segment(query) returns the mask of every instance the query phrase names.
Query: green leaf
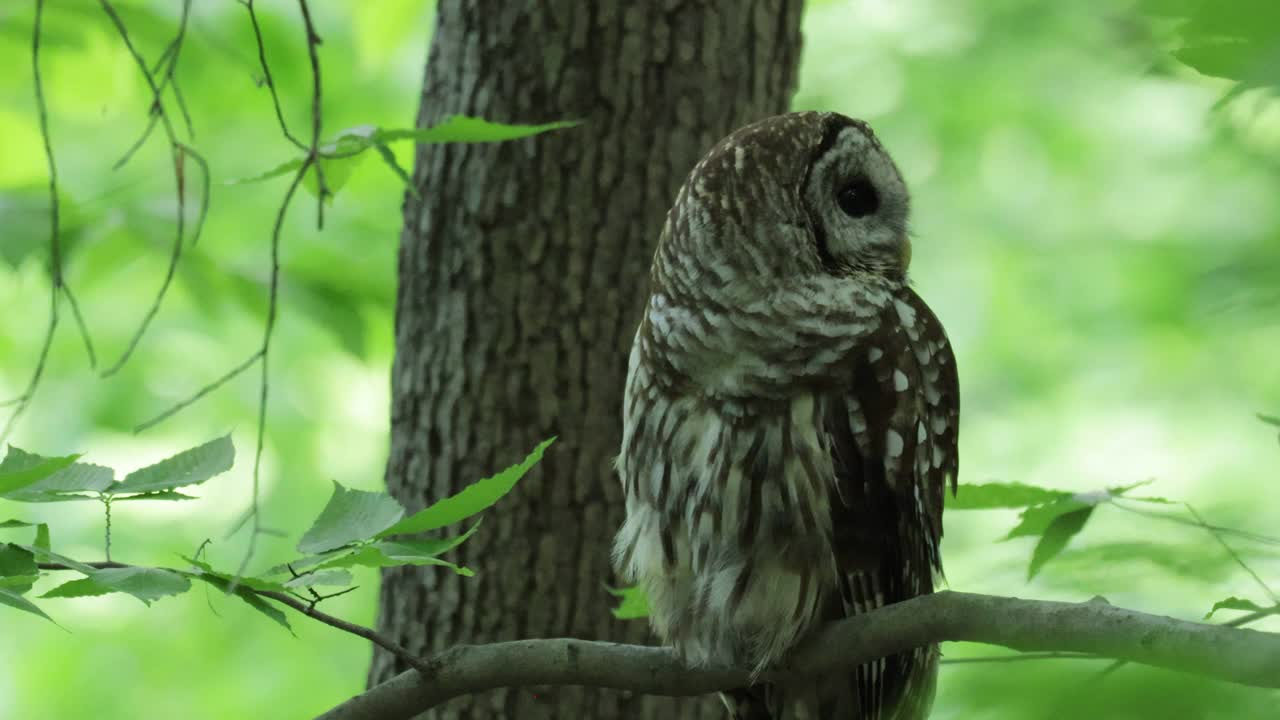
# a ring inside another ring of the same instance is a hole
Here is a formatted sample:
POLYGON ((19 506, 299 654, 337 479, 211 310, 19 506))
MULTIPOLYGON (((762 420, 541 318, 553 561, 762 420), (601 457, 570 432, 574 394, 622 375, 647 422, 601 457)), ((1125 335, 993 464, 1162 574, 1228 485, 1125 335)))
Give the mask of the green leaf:
POLYGON ((154 601, 164 597, 181 594, 190 589, 190 581, 180 573, 160 568, 127 567, 95 569, 85 578, 68 581, 44 594, 43 598, 70 598, 102 595, 117 592, 129 594, 149 606, 154 601))
POLYGON ((52 622, 54 621, 36 605, 20 595, 5 588, 0 588, 0 604, 2 604, 37 615, 52 622))
MULTIPOLYGON (((331 204, 338 191, 344 187, 357 165, 362 162, 364 157, 361 153, 350 157, 338 158, 322 158, 318 162, 323 173, 326 191, 325 202, 331 204)), ((314 164, 308 170, 302 181, 302 185, 313 196, 318 196, 319 190, 318 176, 314 164)))
POLYGON ((0 588, 7 588, 18 594, 25 594, 34 584, 40 577, 38 574, 28 575, 0 576, 0 588))
POLYGON ((494 476, 476 482, 454 495, 443 499, 379 533, 378 538, 399 534, 411 534, 437 529, 460 521, 490 507, 508 493, 514 486, 541 458, 544 452, 557 438, 552 437, 539 444, 521 463, 512 466, 494 476))
POLYGON ((335 481, 333 495, 319 516, 298 543, 297 549, 301 552, 310 554, 324 552, 358 541, 372 538, 393 525, 404 516, 404 509, 398 502, 385 493, 350 490, 335 481))
POLYGON ((1054 501, 1070 497, 1072 493, 1019 483, 989 483, 985 484, 969 484, 961 485, 956 495, 947 497, 946 509, 962 510, 1025 507, 1054 501))
POLYGON ((1030 507, 1023 511, 1020 515, 1020 522, 1005 536, 1006 540, 1018 537, 1033 536, 1042 536, 1053 521, 1062 515, 1086 508, 1092 507, 1092 504, 1082 502, 1073 497, 1068 497, 1055 501, 1030 507))
POLYGON ((581 121, 563 121, 534 125, 505 124, 467 116, 455 115, 435 126, 427 128, 379 130, 372 136, 375 142, 386 143, 408 139, 421 143, 472 143, 505 141, 518 139, 556 130, 578 126, 581 121))
POLYGON ((347 553, 336 556, 317 565, 315 569, 343 568, 356 566, 378 568, 408 565, 428 565, 446 567, 460 575, 469 577, 475 575, 471 569, 441 559, 432 554, 423 553, 411 543, 401 543, 389 541, 380 541, 367 545, 363 545, 347 553))
POLYGON ((33 545, 30 546, 18 545, 24 550, 33 554, 36 559, 40 562, 59 564, 82 573, 87 576, 97 572, 95 568, 91 566, 53 552, 48 549, 33 545))
POLYGON ((201 483, 231 468, 234 460, 234 447, 229 434, 220 438, 182 452, 152 465, 130 473, 122 481, 111 486, 105 492, 111 494, 130 494, 158 492, 201 483))
POLYGON ((449 567, 464 575, 472 575, 471 571, 443 561, 434 561, 437 556, 453 549, 469 538, 481 526, 479 520, 464 533, 448 538, 433 538, 395 542, 381 541, 362 546, 348 547, 302 558, 287 564, 282 564, 269 569, 270 574, 296 573, 308 568, 317 569, 354 566, 387 567, 410 564, 431 564, 449 567))
MULTIPOLYGON (((38 576, 39 570, 33 553, 21 546, 11 543, 0 544, 0 577, 23 577, 38 576)), ((32 583, 24 580, 11 586, 11 590, 19 594, 27 592, 31 587, 32 583)))
POLYGON ((284 587, 293 589, 317 586, 346 586, 351 584, 353 579, 351 573, 345 570, 337 569, 329 569, 302 574, 285 582, 284 587))
POLYGON ((229 584, 234 580, 237 585, 242 585, 256 591, 284 592, 286 588, 282 584, 261 578, 249 576, 244 576, 234 579, 232 574, 216 571, 209 564, 184 555, 179 555, 182 559, 190 564, 196 570, 185 573, 192 576, 203 574, 209 575, 225 581, 229 584))
POLYGON ((623 620, 636 619, 648 617, 650 611, 647 599, 647 595, 642 587, 638 586, 623 588, 606 588, 609 593, 621 599, 620 604, 611 611, 616 618, 623 620))
POLYGON ((36 547, 48 551, 51 546, 49 529, 47 523, 41 523, 37 525, 36 534, 32 544, 36 547))
MULTIPOLYGON (((112 483, 114 479, 114 472, 109 468, 87 463, 73 463, 23 488, 0 494, 6 499, 23 502, 41 502, 92 499, 88 496, 70 494, 85 492, 98 492, 112 483)), ((0 466, 0 473, 6 469, 19 470, 31 469, 51 460, 11 446, 4 462, 0 466)))
MULTIPOLYGON (((281 626, 292 634, 293 632, 285 613, 259 596, 246 583, 242 582, 236 586, 234 594, 253 608, 281 626)), ((200 572, 190 574, 190 576, 203 581, 221 590, 225 593, 231 588, 231 581, 218 574, 200 572)))
POLYGON ((1264 611, 1268 609, 1258 605, 1249 600, 1233 596, 1216 602, 1208 613, 1203 618, 1208 619, 1219 610, 1236 610, 1252 612, 1264 611))
POLYGON ((1264 423, 1276 427, 1280 427, 1280 417, 1259 413, 1258 412, 1257 418, 1264 423))
POLYGON ((62 583, 40 596, 47 599, 90 597, 105 595, 117 592, 117 590, 98 583, 88 578, 78 578, 62 583))
POLYGON ((2 522, 0 522, 0 529, 5 529, 23 527, 34 527, 37 523, 31 523, 14 519, 10 519, 2 522))
POLYGON ((1066 546, 1071 538, 1080 532, 1095 509, 1091 506, 1056 516, 1050 523, 1034 549, 1028 572, 1028 580, 1032 579, 1042 569, 1045 564, 1060 553, 1066 546))
POLYGON ((51 458, 40 458, 33 465, 23 461, 36 456, 11 446, 3 462, 0 462, 0 495, 5 495, 32 485, 71 465, 80 455, 73 455, 51 458))

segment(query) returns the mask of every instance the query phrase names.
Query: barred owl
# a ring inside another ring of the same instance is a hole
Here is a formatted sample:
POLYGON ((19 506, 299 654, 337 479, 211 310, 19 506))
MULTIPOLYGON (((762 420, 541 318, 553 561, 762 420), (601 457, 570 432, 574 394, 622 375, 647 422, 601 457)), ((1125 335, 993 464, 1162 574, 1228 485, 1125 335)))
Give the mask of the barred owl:
MULTIPOLYGON (((738 130, 717 144, 693 169, 666 218, 651 271, 651 293, 631 351, 624 403, 624 435, 617 465, 626 500, 626 519, 615 540, 614 557, 622 575, 647 590, 653 629, 687 661, 767 668, 823 623, 932 591, 939 564, 944 488, 957 474, 958 386, 954 355, 939 320, 909 286, 908 192, 896 166, 866 124, 834 113, 803 112, 773 117, 738 130)), ((937 646, 891 656, 834 677, 736 690, 722 695, 734 718, 911 719, 926 717, 935 691, 937 646)))

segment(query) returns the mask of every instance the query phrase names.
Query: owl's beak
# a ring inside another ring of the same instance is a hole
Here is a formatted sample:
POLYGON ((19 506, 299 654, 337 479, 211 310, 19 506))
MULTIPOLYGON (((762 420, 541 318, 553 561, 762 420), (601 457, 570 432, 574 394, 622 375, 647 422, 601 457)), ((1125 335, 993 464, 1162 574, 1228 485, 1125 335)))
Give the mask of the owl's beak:
POLYGON ((902 239, 901 248, 901 266, 904 274, 909 268, 912 255, 912 246, 910 237, 904 234, 902 239))

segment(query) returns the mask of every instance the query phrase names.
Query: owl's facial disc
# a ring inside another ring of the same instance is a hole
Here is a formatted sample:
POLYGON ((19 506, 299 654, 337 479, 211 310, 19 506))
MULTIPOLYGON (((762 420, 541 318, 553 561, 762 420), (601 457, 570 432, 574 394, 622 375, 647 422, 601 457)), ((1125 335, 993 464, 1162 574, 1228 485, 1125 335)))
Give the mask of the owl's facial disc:
POLYGON ((841 274, 856 270, 873 272, 899 281, 905 277, 911 253, 907 230, 909 196, 898 169, 865 124, 832 113, 822 144, 817 149, 805 181, 804 200, 814 235, 819 257, 828 272, 841 274))

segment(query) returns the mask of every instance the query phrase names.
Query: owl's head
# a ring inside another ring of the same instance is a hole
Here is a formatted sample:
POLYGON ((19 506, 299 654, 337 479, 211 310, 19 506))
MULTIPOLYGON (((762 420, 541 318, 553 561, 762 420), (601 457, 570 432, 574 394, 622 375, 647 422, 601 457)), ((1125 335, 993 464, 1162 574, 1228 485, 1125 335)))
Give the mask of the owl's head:
POLYGON ((802 112, 771 117, 742 128, 723 139, 696 165, 679 194, 661 238, 654 270, 655 283, 707 290, 732 285, 752 285, 790 275, 872 273, 895 283, 903 283, 911 255, 907 230, 909 195, 898 169, 866 123, 836 113, 802 112))

